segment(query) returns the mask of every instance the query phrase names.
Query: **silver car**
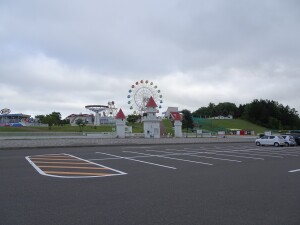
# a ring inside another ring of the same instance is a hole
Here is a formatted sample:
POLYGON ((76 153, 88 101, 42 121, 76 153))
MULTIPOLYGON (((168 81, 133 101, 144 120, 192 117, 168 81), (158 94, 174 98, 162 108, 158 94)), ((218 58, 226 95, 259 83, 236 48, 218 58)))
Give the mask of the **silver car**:
POLYGON ((255 140, 256 145, 258 146, 263 145, 261 146, 266 145, 270 145, 278 147, 281 146, 285 146, 285 140, 282 136, 278 135, 275 135, 267 136, 266 135, 262 137, 255 140))
POLYGON ((281 135, 285 140, 285 141, 286 146, 295 146, 296 144, 296 142, 293 136, 289 135, 281 135))

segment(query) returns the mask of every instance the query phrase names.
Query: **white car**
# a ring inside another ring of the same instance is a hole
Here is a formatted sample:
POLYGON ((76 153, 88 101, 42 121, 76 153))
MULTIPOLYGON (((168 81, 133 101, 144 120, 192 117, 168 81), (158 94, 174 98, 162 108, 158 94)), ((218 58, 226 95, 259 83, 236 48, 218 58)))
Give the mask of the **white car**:
POLYGON ((272 145, 277 147, 280 146, 285 146, 285 140, 282 136, 276 135, 272 135, 270 136, 264 136, 255 140, 255 142, 257 146, 264 145, 272 145))
POLYGON ((296 142, 293 136, 289 135, 281 135, 285 140, 286 145, 289 146, 295 146, 296 144, 296 142))

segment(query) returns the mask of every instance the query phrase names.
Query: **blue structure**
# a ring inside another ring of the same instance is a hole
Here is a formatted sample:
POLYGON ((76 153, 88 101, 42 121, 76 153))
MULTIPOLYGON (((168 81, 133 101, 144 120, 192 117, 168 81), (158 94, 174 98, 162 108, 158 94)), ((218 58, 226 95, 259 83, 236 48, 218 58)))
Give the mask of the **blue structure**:
POLYGON ((11 126, 16 127, 27 126, 30 122, 30 115, 20 114, 3 114, 1 115, 0 116, 0 126, 11 126))

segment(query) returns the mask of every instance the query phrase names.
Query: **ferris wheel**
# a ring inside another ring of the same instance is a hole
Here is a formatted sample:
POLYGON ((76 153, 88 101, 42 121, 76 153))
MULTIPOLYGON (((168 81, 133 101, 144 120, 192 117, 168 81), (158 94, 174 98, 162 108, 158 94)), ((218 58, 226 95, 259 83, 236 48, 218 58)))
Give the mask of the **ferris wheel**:
POLYGON ((162 104, 163 102, 162 97, 161 90, 159 90, 157 84, 156 86, 153 82, 146 80, 142 80, 140 81, 136 81, 133 85, 132 83, 131 87, 128 92, 129 92, 127 96, 128 100, 128 104, 135 114, 142 114, 145 110, 150 97, 152 96, 158 107, 160 109, 162 108, 162 104))

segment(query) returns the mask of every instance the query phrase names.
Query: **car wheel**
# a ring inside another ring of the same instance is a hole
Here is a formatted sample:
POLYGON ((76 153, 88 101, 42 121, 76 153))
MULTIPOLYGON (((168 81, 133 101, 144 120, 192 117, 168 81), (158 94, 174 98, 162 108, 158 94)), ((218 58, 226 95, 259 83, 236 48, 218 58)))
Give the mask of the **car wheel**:
POLYGON ((260 142, 256 142, 256 146, 260 146, 261 145, 260 142))
POLYGON ((287 142, 285 142, 285 146, 289 147, 291 145, 287 142))
POLYGON ((275 142, 274 145, 275 147, 279 147, 279 143, 277 142, 275 142))

